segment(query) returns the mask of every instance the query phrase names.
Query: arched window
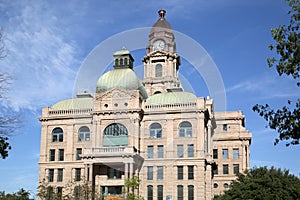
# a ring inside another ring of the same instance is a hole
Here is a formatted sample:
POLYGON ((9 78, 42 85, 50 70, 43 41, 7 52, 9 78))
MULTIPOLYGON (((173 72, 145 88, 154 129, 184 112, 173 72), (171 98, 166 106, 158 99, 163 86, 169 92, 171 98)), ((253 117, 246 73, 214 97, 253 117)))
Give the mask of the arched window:
POLYGON ((194 186, 193 185, 189 185, 188 188, 188 200, 194 200, 194 186))
POLYGON ((147 200, 153 200, 153 186, 152 185, 148 185, 147 188, 147 200))
POLYGON ((117 62, 120 60, 116 59, 115 60, 115 66, 118 66, 119 63, 117 62))
POLYGON ((128 59, 126 58, 124 58, 124 65, 127 65, 128 63, 128 59))
POLYGON ((184 194, 183 190, 183 186, 182 185, 178 185, 177 188, 177 199, 179 200, 183 200, 184 196, 183 194, 184 194))
POLYGON ((155 77, 162 77, 162 65, 161 64, 157 64, 155 67, 155 77))
POLYGON ((114 123, 112 124, 111 124, 104 129, 103 138, 104 136, 103 145, 106 146, 124 146, 128 145, 128 133, 127 128, 123 125, 118 123, 114 123))
POLYGON ((161 138, 162 136, 162 128, 160 124, 158 123, 154 123, 150 125, 150 138, 161 138))
POLYGON ((179 125, 179 137, 192 137, 192 126, 190 122, 184 121, 183 123, 182 121, 179 125))
POLYGON ((123 60, 124 59, 120 58, 120 65, 123 65, 123 60))
POLYGON ((127 128, 123 125, 118 123, 114 123, 106 127, 104 131, 104 135, 118 136, 121 135, 128 135, 128 133, 127 128))
POLYGON ((78 141, 89 141, 90 139, 90 129, 88 127, 84 126, 82 128, 81 126, 78 132, 78 141))
POLYGON ((61 128, 57 127, 58 128, 54 128, 52 132, 52 142, 63 142, 63 130, 61 128))

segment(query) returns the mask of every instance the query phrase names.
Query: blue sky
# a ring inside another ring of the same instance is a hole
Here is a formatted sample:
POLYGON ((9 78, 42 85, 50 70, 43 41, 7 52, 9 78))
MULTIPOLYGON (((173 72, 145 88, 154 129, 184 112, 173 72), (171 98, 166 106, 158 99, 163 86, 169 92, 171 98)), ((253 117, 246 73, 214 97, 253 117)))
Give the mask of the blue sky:
MULTIPOLYGON (((280 107, 286 103, 287 99, 294 100, 299 97, 299 89, 291 78, 283 76, 279 77, 274 69, 268 69, 266 61, 267 57, 273 55, 267 47, 272 41, 270 29, 280 24, 288 23, 287 6, 283 0, 254 0, 250 1, 232 0, 217 0, 211 1, 201 0, 147 1, 141 0, 123 1, 119 0, 111 1, 89 1, 75 0, 65 1, 15 0, 1 0, 0 5, 0 25, 4 31, 4 40, 8 53, 7 57, 0 61, 0 71, 10 73, 14 79, 7 94, 8 99, 0 103, 5 107, 19 112, 22 119, 22 126, 14 134, 10 141, 13 147, 7 159, 0 161, 0 191, 14 192, 22 187, 35 193, 37 185, 40 135, 40 123, 37 118, 41 115, 41 106, 50 106, 60 100, 72 97, 74 84, 77 76, 86 58, 95 47, 112 36, 121 32, 138 28, 150 27, 157 19, 157 11, 163 7, 167 12, 166 18, 172 25, 173 29, 190 37, 203 47, 213 60, 219 71, 224 83, 227 99, 227 111, 242 110, 246 118, 246 126, 253 134, 251 149, 251 166, 272 166, 289 169, 293 174, 300 175, 299 162, 300 146, 285 147, 284 143, 272 146, 277 133, 265 128, 266 122, 252 111, 252 106, 257 103, 268 103, 275 107, 280 107)), ((186 77, 198 96, 210 96, 206 82, 199 76, 184 75, 189 68, 188 62, 184 62, 179 72, 186 77)), ((136 66, 140 66, 145 50, 141 49, 133 52, 136 66)), ((121 41, 117 50, 122 48, 126 43, 121 41)), ((108 66, 98 66, 103 69, 108 66)), ((89 88, 91 92, 95 88, 89 88)))

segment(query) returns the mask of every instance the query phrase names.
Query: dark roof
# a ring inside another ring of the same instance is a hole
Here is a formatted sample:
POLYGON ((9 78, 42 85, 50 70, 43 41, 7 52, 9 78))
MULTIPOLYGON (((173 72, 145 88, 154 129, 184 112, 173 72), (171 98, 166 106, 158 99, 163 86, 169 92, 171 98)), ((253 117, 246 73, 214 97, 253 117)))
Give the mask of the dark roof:
POLYGON ((155 24, 153 25, 151 29, 150 34, 154 32, 159 31, 160 28, 167 29, 169 29, 169 31, 172 31, 172 27, 171 26, 167 20, 165 18, 166 11, 164 10, 160 10, 158 11, 159 15, 159 18, 155 24))

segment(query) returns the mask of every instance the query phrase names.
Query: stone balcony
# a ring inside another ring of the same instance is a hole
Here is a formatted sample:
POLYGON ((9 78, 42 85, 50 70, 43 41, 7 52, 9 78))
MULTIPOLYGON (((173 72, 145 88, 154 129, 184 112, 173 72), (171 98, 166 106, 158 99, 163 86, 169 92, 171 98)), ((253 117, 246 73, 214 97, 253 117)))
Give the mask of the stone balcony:
POLYGON ((121 156, 132 155, 137 153, 137 149, 135 147, 129 146, 116 146, 112 147, 107 147, 89 148, 85 148, 83 153, 82 156, 83 158, 87 158, 91 157, 91 158, 110 157, 117 157, 121 156))

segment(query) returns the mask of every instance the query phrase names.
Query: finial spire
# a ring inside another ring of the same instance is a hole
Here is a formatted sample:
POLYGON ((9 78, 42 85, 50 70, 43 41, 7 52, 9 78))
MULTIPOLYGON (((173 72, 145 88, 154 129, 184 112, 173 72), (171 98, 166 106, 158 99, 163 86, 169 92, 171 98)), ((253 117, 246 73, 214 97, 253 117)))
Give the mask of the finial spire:
POLYGON ((160 18, 164 18, 166 13, 167 12, 163 9, 161 9, 158 11, 159 15, 160 18))

